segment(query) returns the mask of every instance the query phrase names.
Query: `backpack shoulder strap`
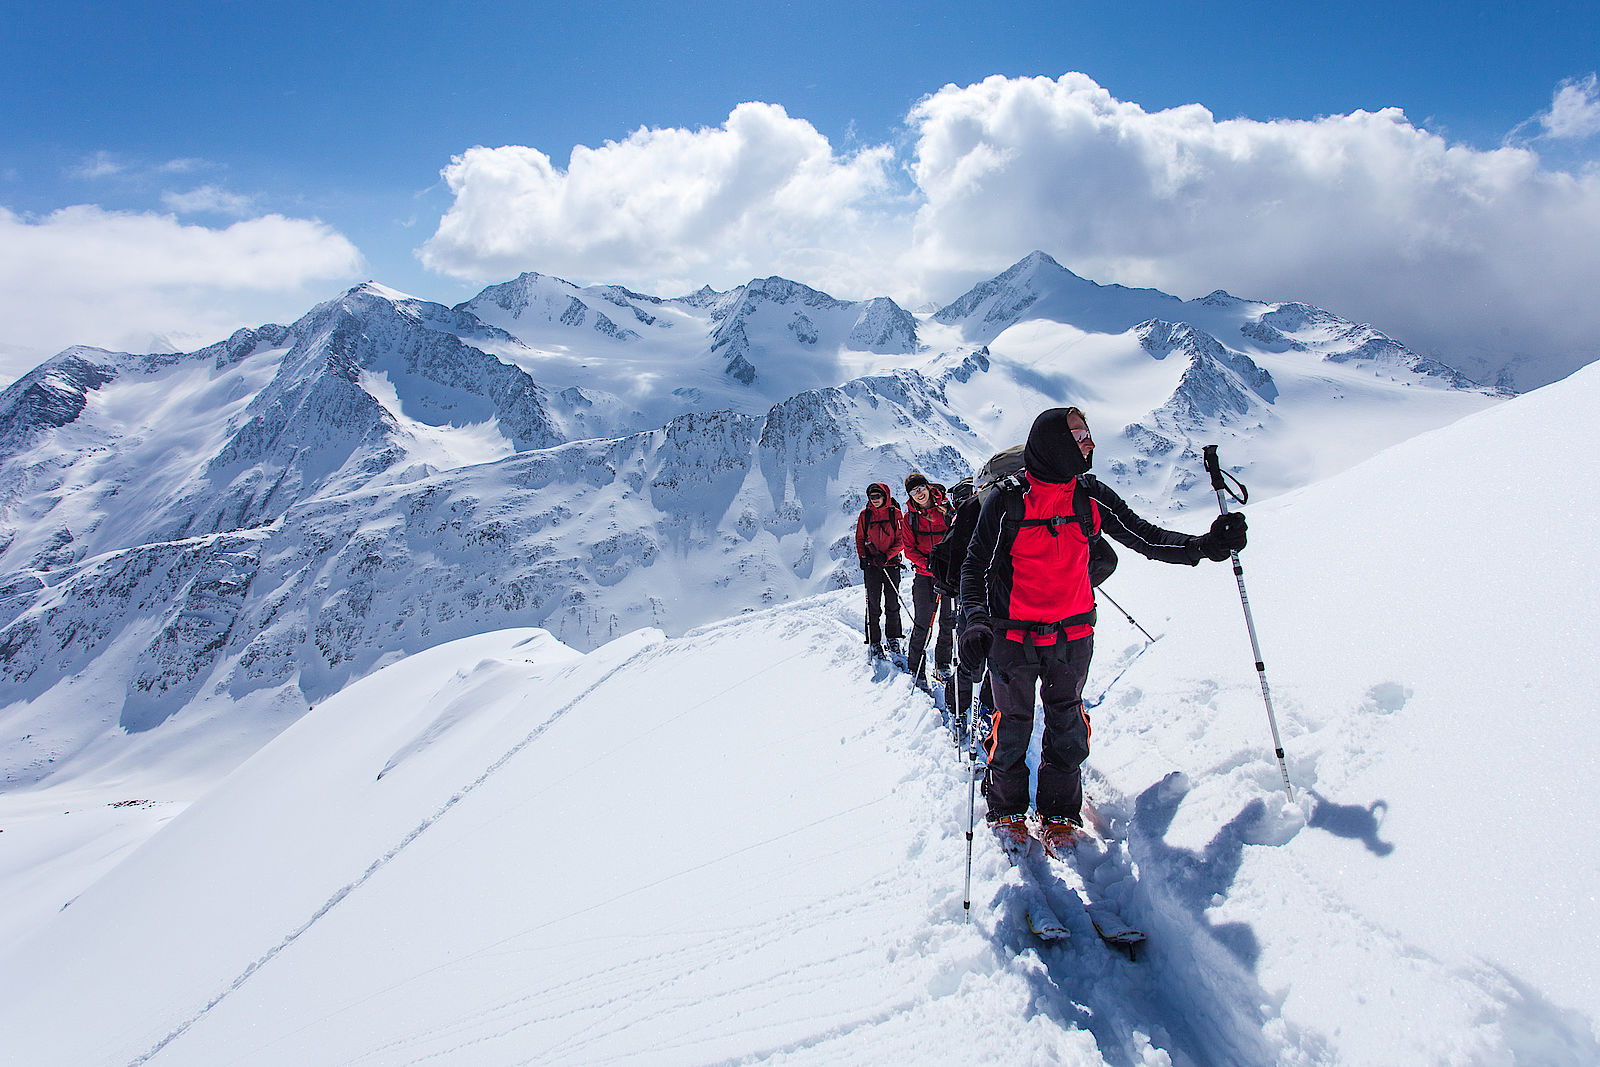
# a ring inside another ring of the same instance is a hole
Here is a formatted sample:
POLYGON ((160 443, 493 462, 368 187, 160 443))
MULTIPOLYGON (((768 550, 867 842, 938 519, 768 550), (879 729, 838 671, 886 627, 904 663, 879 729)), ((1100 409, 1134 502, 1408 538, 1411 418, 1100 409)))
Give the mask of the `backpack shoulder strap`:
POLYGON ((1014 476, 997 483, 995 492, 1000 493, 1003 508, 1000 534, 996 546, 996 558, 1008 557, 1011 552, 1016 538, 1022 527, 1031 524, 1025 518, 1027 484, 1014 476))
POLYGON ((1094 508, 1089 495, 1089 489, 1085 482, 1085 476, 1080 475, 1077 480, 1073 497, 1073 513, 1086 540, 1095 537, 1094 508))

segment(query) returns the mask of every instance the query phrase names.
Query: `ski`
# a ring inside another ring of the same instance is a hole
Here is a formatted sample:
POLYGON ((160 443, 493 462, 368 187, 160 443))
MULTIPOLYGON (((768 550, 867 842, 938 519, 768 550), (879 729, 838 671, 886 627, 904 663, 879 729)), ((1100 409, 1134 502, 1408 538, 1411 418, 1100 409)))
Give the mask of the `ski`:
POLYGON ((1002 847, 1002 851, 1008 860, 1019 873, 1021 894, 1026 923, 1033 934, 1045 943, 1067 940, 1071 933, 1052 907, 1030 861, 1039 850, 1037 840, 1030 839, 1026 852, 1019 855, 1016 851, 1002 847))
POLYGON ((1052 858, 1041 847, 1042 861, 1050 871, 1053 880, 1067 887, 1080 903, 1102 941, 1132 959, 1136 959, 1138 950, 1147 940, 1146 935, 1123 918, 1110 903, 1093 893, 1089 887, 1094 884, 1094 874, 1106 863, 1115 861, 1104 841, 1086 830, 1082 841, 1074 850, 1072 860, 1052 858))

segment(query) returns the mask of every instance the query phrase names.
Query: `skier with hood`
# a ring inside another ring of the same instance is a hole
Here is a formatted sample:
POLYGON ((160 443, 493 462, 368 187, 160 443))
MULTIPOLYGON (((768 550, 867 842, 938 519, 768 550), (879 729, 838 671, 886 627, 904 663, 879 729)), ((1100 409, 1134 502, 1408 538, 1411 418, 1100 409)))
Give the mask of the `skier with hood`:
POLYGON ((989 824, 1008 853, 1028 847, 1029 771, 1026 758, 1032 732, 1036 691, 1043 707, 1044 729, 1035 803, 1042 845, 1051 857, 1065 858, 1079 839, 1083 796, 1080 767, 1089 754, 1091 725, 1081 699, 1093 648, 1095 605, 1089 574, 1089 539, 1101 532, 1150 559, 1193 566, 1202 558, 1223 561, 1246 544, 1246 521, 1240 512, 1219 515, 1205 534, 1193 536, 1162 529, 1137 516, 1113 490, 1089 474, 1094 444, 1083 413, 1076 407, 1048 409, 1035 419, 1026 442, 1023 473, 985 499, 962 567, 960 661, 975 678, 986 662, 994 700, 986 785, 989 824))
POLYGON ((905 479, 908 502, 902 519, 901 540, 905 556, 914 568, 912 592, 913 624, 908 651, 910 672, 920 687, 927 687, 924 668, 927 648, 937 612, 938 630, 934 650, 934 678, 941 683, 948 678, 953 645, 953 610, 948 601, 941 598, 935 587, 931 557, 933 550, 946 535, 955 516, 944 486, 931 483, 921 472, 914 472, 905 479))
POLYGON ((867 505, 858 516, 855 539, 866 590, 866 638, 873 658, 885 657, 884 634, 879 618, 887 611, 888 652, 899 656, 903 634, 899 594, 902 549, 900 536, 901 512, 886 483, 876 482, 867 487, 867 505))

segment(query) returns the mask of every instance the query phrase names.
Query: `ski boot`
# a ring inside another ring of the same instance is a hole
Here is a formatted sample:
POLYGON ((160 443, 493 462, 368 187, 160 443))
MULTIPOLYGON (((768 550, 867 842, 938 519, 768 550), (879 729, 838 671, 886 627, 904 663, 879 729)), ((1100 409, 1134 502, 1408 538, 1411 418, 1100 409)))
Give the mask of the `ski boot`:
POLYGON ((1077 822, 1066 816, 1045 816, 1040 818, 1039 838, 1047 855, 1056 860, 1065 862, 1071 859, 1077 846, 1086 840, 1086 833, 1077 822))
POLYGON ((988 823, 1002 850, 1015 865, 1027 854, 1035 840, 1030 830, 1026 815, 1014 814, 991 819, 988 823))

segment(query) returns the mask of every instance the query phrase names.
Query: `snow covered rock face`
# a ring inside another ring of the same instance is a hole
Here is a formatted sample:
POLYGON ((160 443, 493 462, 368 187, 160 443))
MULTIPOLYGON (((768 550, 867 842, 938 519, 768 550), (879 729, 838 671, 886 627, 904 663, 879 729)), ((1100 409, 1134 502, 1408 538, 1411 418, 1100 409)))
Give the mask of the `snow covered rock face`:
POLYGON ((591 648, 644 624, 677 630, 850 581, 835 545, 846 541, 866 482, 914 467, 953 473, 973 446, 971 431, 946 407, 939 384, 910 371, 792 398, 763 416, 687 413, 650 432, 561 444, 542 415, 544 394, 522 371, 496 361, 451 333, 426 328, 427 316, 360 291, 319 309, 287 331, 238 336, 203 362, 198 353, 155 374, 79 370, 76 383, 126 381, 141 389, 231 398, 204 428, 117 424, 121 400, 95 412, 72 390, 55 419, 95 446, 80 455, 45 446, 5 459, 4 471, 18 485, 0 589, 0 701, 31 700, 100 659, 121 680, 119 727, 131 733, 155 728, 196 696, 248 694, 289 686, 314 703, 393 656, 506 625, 542 625, 576 648, 591 648), (505 459, 438 470, 413 461, 408 435, 422 427, 490 423, 512 437, 505 459), (148 472, 146 458, 176 450, 187 454, 181 469, 148 472), (26 472, 42 464, 54 473, 46 486, 26 472), (112 510, 133 495, 141 507, 112 510), (131 446, 117 457, 116 436, 131 446))
POLYGON ((1072 324, 1093 332, 1121 333, 1144 319, 1172 316, 1182 305, 1176 298, 1153 290, 1097 285, 1073 273, 1042 252, 1034 252, 996 277, 978 285, 931 317, 937 323, 960 327, 967 340, 986 344, 1018 322, 1041 318, 1072 324))
POLYGON ((1192 425, 1206 419, 1215 419, 1225 423, 1230 419, 1250 415, 1262 405, 1274 403, 1279 393, 1270 375, 1243 354, 1226 348, 1212 336, 1189 325, 1168 323, 1152 320, 1136 329, 1143 348, 1158 360, 1176 354, 1188 362, 1177 389, 1165 404, 1152 413, 1150 421, 1158 427, 1164 421, 1176 421, 1192 425))
POLYGON ((197 353, 148 356, 70 349, 0 394, 0 717, 27 724, 32 769, 86 745, 96 730, 148 733, 186 707, 243 706, 264 692, 288 708, 319 700, 396 657, 503 626, 540 626, 585 651, 644 625, 675 633, 750 609, 858 582, 852 527, 869 482, 899 483, 913 469, 948 485, 1021 436, 1040 408, 1094 398, 1095 425, 1125 427, 1101 442, 1097 470, 1134 501, 1166 508, 1197 502, 1199 443, 1218 439, 1254 450, 1241 469, 1283 489, 1321 472, 1302 449, 1273 448, 1318 399, 1337 392, 1342 419, 1370 404, 1390 411, 1401 388, 1425 429, 1493 401, 1408 358, 1383 336, 1303 305, 1264 305, 1219 294, 1188 303, 1152 291, 1096 286, 1037 253, 921 323, 887 298, 848 302, 777 277, 671 299, 527 274, 450 309, 367 284, 313 309, 295 324, 244 330, 197 353), (925 350, 918 328, 957 342, 925 350))
POLYGON ((883 354, 915 352, 917 341, 915 318, 885 297, 861 303, 841 301, 803 285, 775 277, 753 282, 721 296, 710 308, 712 320, 716 322, 711 349, 726 358, 725 373, 744 384, 753 384, 766 354, 776 357, 797 345, 810 350, 825 352, 846 348, 883 354))
POLYGON ((93 362, 78 353, 90 354, 93 350, 69 349, 33 371, 0 394, 0 453, 8 454, 17 451, 45 430, 67 425, 77 419, 87 402, 87 394, 116 378, 116 369, 112 366, 93 362))
POLYGON ((1278 305, 1241 329, 1246 336, 1275 349, 1315 352, 1330 363, 1365 362, 1405 369, 1415 373, 1440 378, 1457 387, 1470 387, 1473 383, 1465 375, 1437 360, 1414 353, 1400 343, 1365 324, 1355 324, 1315 307, 1301 303, 1286 303, 1278 305))

